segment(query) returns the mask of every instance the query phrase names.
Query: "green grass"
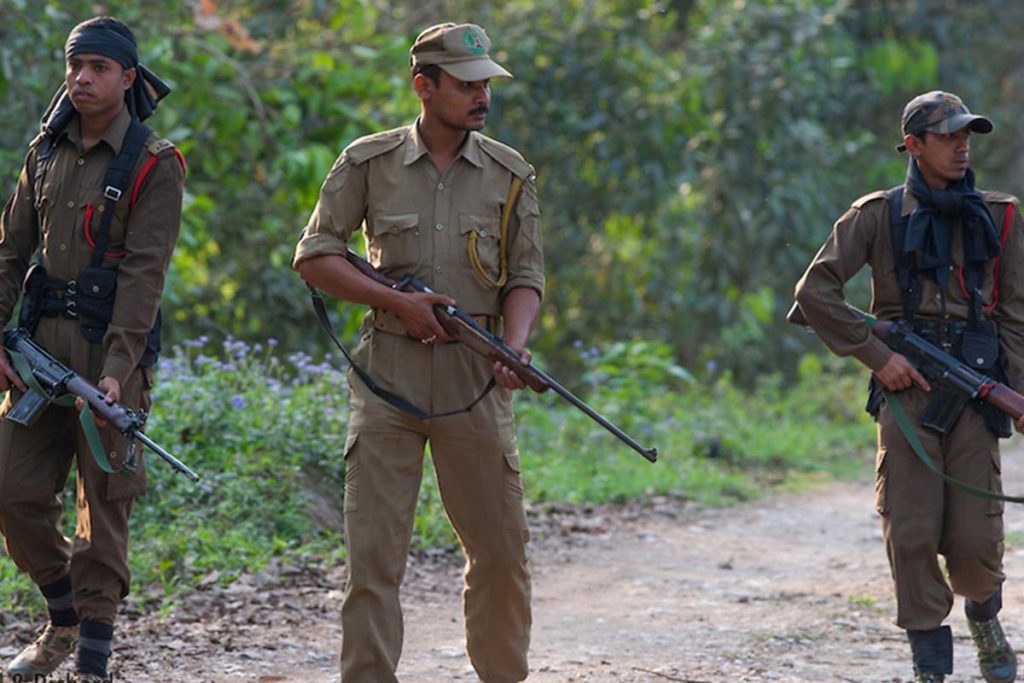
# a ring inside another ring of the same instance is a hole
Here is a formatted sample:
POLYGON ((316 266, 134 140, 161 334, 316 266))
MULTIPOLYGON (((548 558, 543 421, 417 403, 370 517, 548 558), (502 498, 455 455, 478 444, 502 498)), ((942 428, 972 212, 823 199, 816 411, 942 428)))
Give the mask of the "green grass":
MULTIPOLYGON (((200 486, 176 475, 157 457, 148 457, 150 490, 136 507, 132 520, 133 598, 159 609, 170 610, 178 597, 206 576, 225 583, 245 572, 258 571, 274 558, 321 563, 336 562, 345 556, 338 525, 310 513, 315 498, 318 508, 340 511, 344 488, 343 452, 348 414, 346 377, 332 358, 317 362, 301 353, 279 358, 273 340, 257 347, 230 340, 214 352, 201 339, 178 350, 162 362, 148 434, 203 476, 200 486)), ((533 502, 606 503, 664 494, 721 506, 751 499, 773 488, 800 490, 828 478, 868 474, 874 432, 862 410, 864 377, 850 365, 809 356, 796 378, 768 377, 755 389, 737 387, 727 375, 701 381, 673 363, 668 349, 644 341, 584 352, 585 386, 578 392, 591 406, 646 446, 658 447, 658 462, 649 463, 555 394, 520 393, 517 398, 518 434, 527 497, 533 502)), ((428 458, 414 530, 415 548, 450 547, 456 543, 443 511, 428 458)), ((9 559, 0 556, 0 610, 42 610, 42 600, 9 559)))

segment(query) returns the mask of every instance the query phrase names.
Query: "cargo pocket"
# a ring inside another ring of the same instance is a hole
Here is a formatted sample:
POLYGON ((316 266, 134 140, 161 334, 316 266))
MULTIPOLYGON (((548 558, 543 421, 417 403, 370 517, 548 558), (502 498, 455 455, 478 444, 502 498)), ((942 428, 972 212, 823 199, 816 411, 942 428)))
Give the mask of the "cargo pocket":
MULTIPOLYGON (((106 501, 113 501, 140 497, 145 493, 147 486, 147 479, 144 448, 140 443, 136 442, 133 460, 135 471, 131 472, 122 469, 130 444, 128 439, 118 434, 112 439, 103 439, 104 445, 107 449, 107 459, 116 472, 106 474, 107 489, 106 496, 106 501)), ((95 456, 90 452, 78 456, 90 458, 95 456)))
POLYGON ((523 487, 521 475, 520 457, 517 451, 512 451, 504 453, 504 500, 503 523, 504 528, 524 531, 528 528, 525 513, 525 507, 523 499, 523 487))
POLYGON ((344 456, 345 464, 345 477, 343 511, 347 513, 354 512, 358 509, 358 493, 357 480, 359 473, 359 459, 355 449, 358 439, 358 433, 350 433, 347 439, 344 456))
MULTIPOLYGON (((1001 480, 1001 458, 999 450, 997 448, 990 451, 990 460, 991 464, 989 478, 989 490, 993 493, 999 495, 1003 495, 1003 490, 1001 480)), ((1001 500, 989 500, 986 512, 989 515, 1001 515, 1004 511, 1005 502, 1001 500)))
POLYGON ((383 268, 395 270, 402 273, 411 272, 418 263, 421 255, 419 232, 419 213, 408 213, 407 214, 379 215, 372 217, 369 222, 371 227, 368 246, 371 261, 383 268))
POLYGON ((881 515, 885 516, 888 512, 888 507, 886 497, 886 491, 887 465, 886 460, 887 452, 885 448, 880 448, 876 457, 875 482, 875 507, 877 512, 881 515))
POLYGON ((483 283, 491 284, 497 281, 501 275, 500 250, 500 218, 493 216, 484 216, 468 214, 459 214, 459 224, 460 233, 466 246, 467 258, 469 263, 483 283))

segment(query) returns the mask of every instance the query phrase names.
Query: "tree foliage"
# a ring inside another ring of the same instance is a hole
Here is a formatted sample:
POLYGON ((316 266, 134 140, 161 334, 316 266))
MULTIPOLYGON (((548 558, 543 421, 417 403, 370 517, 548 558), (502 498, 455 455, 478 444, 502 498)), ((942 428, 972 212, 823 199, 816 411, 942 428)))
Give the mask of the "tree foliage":
MULTIPOLYGON (((494 39, 496 56, 517 78, 496 84, 489 133, 518 148, 538 169, 550 286, 533 346, 560 371, 579 367, 573 344, 600 345, 640 337, 663 341, 690 368, 730 368, 742 379, 779 364, 788 369, 812 344, 780 322, 797 278, 834 220, 858 195, 901 182, 905 160, 893 152, 902 104, 917 93, 937 87, 957 92, 996 122, 997 135, 973 140, 982 184, 1014 192, 1024 140, 1015 125, 1022 73, 1013 40, 998 28, 1024 19, 1024 5, 1007 0, 962 4, 946 0, 672 0, 518 0, 511 2, 340 0, 191 0, 114 5, 93 0, 0 0, 0 190, 9 195, 40 114, 62 75, 62 42, 73 24, 98 12, 113 12, 136 29, 145 63, 175 87, 152 121, 155 128, 178 144, 189 162, 185 223, 166 295, 170 341, 198 337, 277 338, 286 349, 322 345, 301 282, 287 265, 297 236, 316 200, 319 185, 340 149, 357 136, 409 122, 419 110, 408 79, 408 47, 421 28, 446 19, 480 22, 494 39)), ((335 316, 351 334, 361 313, 356 306, 337 306, 335 316)))

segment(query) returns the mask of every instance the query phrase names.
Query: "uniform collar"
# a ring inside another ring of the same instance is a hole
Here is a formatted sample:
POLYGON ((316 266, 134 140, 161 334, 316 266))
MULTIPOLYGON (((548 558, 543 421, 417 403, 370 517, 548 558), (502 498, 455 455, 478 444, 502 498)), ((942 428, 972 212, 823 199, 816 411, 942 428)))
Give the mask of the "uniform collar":
MULTIPOLYGON (((127 106, 124 106, 101 137, 100 142, 105 142, 115 155, 119 154, 132 119, 127 106)), ((73 124, 66 126, 64 134, 81 150, 81 134, 77 116, 73 124)))
MULTIPOLYGON (((419 131, 419 118, 411 127, 409 134, 404 142, 404 165, 411 165, 422 157, 430 154, 419 131)), ((483 162, 482 152, 480 148, 480 135, 471 130, 455 158, 464 158, 476 167, 483 167, 483 162)))

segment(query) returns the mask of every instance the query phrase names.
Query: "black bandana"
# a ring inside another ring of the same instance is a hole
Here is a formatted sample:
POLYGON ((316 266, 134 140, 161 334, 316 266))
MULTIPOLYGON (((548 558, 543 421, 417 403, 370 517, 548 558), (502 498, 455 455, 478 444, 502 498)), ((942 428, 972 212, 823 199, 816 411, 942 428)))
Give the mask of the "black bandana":
POLYGON ((67 39, 65 46, 65 57, 69 58, 78 54, 99 54, 113 59, 126 69, 136 67, 139 61, 136 43, 127 36, 112 29, 94 25, 84 26, 79 26, 72 30, 67 39))
POLYGON ((920 204, 910 215, 903 248, 904 257, 918 253, 918 270, 945 290, 951 259, 950 253, 954 227, 959 220, 961 225, 965 270, 972 272, 984 272, 985 265, 1000 253, 999 237, 992 218, 981 194, 975 187, 975 175, 969 167, 964 178, 953 183, 945 190, 931 189, 923 178, 915 161, 910 159, 906 184, 909 191, 920 204))

